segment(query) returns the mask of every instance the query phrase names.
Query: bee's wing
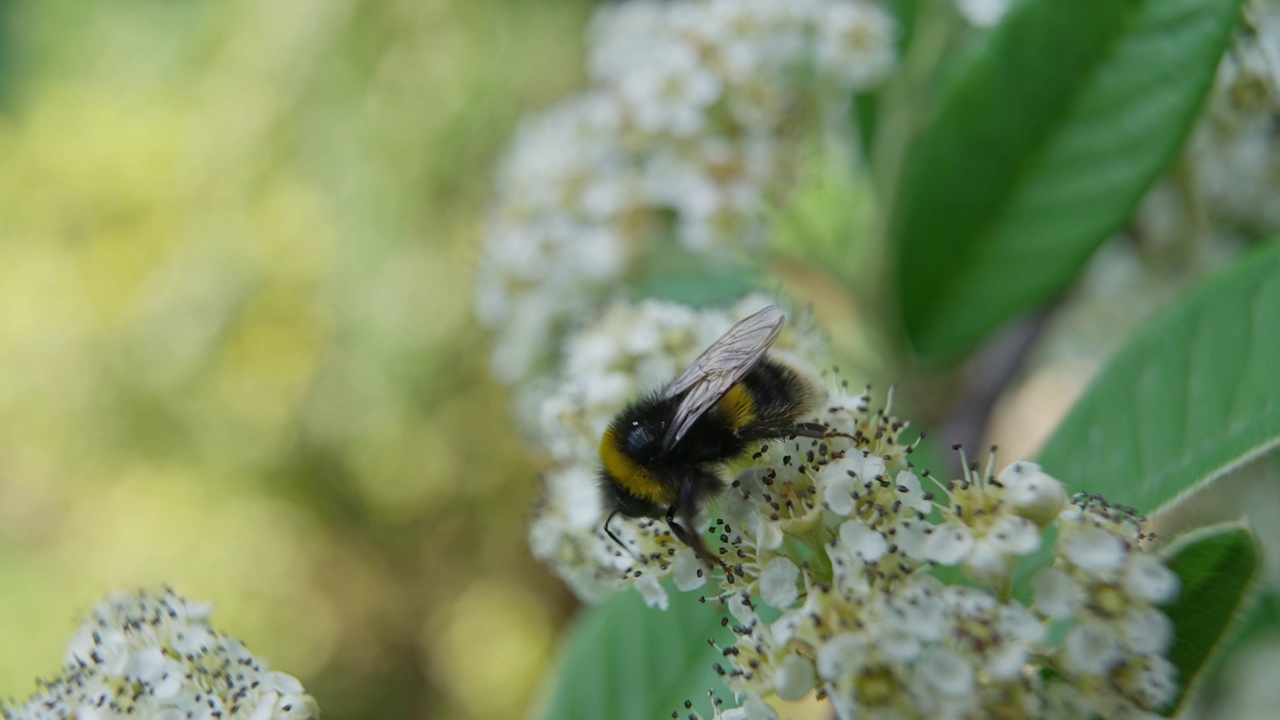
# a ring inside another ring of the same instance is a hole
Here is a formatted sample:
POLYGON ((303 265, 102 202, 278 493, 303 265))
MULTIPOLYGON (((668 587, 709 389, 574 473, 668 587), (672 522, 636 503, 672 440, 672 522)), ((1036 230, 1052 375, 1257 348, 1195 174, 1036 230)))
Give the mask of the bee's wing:
POLYGON ((663 439, 661 452, 667 453, 682 439, 692 425, 713 406, 740 380, 745 376, 764 355, 780 334, 785 318, 778 306, 769 306, 736 324, 706 350, 674 381, 662 393, 663 399, 685 394, 663 439))

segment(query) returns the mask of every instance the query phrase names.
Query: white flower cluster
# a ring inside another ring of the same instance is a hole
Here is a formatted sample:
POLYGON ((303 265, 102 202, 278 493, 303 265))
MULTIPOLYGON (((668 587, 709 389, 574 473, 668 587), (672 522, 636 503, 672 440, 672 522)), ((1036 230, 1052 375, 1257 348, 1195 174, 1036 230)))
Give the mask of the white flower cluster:
POLYGON ((1228 232, 1259 238, 1280 230, 1280 208, 1274 199, 1280 194, 1280 146, 1274 129, 1280 121, 1280 0, 1255 0, 1245 5, 1244 18, 1220 64, 1205 109, 1184 153, 1191 188, 1210 222, 1228 232))
POLYGON ((147 718, 155 720, 209 720, 232 718, 252 720, 302 720, 318 717, 315 701, 305 693, 298 680, 282 672, 270 671, 265 662, 253 656, 238 640, 212 630, 206 621, 211 609, 208 605, 189 602, 167 589, 159 593, 115 594, 96 606, 68 644, 63 673, 51 681, 42 681, 40 690, 23 705, 9 706, 0 701, 0 715, 6 720, 122 720, 126 718, 147 718))
MULTIPOLYGON (((906 426, 886 410, 873 410, 870 395, 834 390, 815 419, 828 427, 827 436, 764 444, 734 470, 729 488, 699 524, 722 566, 711 572, 663 521, 614 519, 613 528, 627 550, 605 538, 595 461, 573 461, 546 475, 546 499, 530 529, 534 553, 557 570, 584 599, 592 600, 628 586, 640 591, 651 605, 666 606, 665 578, 681 592, 705 588, 709 580, 734 619, 735 638, 718 668, 742 705, 715 713, 721 718, 775 718, 767 699, 797 700, 813 692, 830 699, 840 718, 978 718, 1009 712, 1023 717, 1146 716, 1170 703, 1176 690, 1173 667, 1163 655, 1172 636, 1169 620, 1155 607, 1177 594, 1177 579, 1157 557, 1140 549, 1141 525, 1131 515, 1088 497, 1069 503, 1061 484, 1032 463, 1018 461, 996 475, 992 465, 943 486, 913 471, 902 436, 906 426), (1015 560, 1040 548, 1043 529, 1052 524, 1060 535, 1055 566, 1037 576, 1035 604, 1028 607, 1008 595, 1015 560), (982 587, 946 585, 929 571, 938 566, 957 566, 982 587), (1060 646, 1049 646, 1047 627, 1054 621, 1075 622, 1060 646)), ((636 375, 670 377, 728 324, 728 316, 699 333, 696 313, 657 303, 629 312, 619 305, 607 313, 608 322, 584 333, 569 351, 594 359, 568 373, 576 389, 548 407, 565 409, 577 424, 544 418, 566 437, 563 452, 575 458, 594 446, 609 416, 603 408, 633 395, 636 375), (597 381, 605 394, 598 408, 580 400, 582 394, 597 381)))
POLYGON ((1171 640, 1171 623, 1155 606, 1175 598, 1179 582, 1157 556, 1142 551, 1138 520, 1094 498, 1081 497, 1068 504, 1060 484, 1032 463, 1016 462, 999 474, 973 472, 934 495, 924 491, 908 463, 899 435, 904 426, 884 412, 870 412, 866 398, 834 398, 822 420, 833 430, 830 438, 789 444, 779 457, 770 450, 736 480, 727 500, 721 543, 736 575, 721 582, 720 592, 735 620, 736 642, 722 649, 725 661, 716 667, 743 705, 715 713, 726 720, 777 718, 766 698, 797 700, 813 692, 829 698, 839 718, 1153 717, 1176 696, 1176 672, 1163 653, 1171 640), (1042 528, 1053 524, 1061 535, 1055 565, 1037 576, 1035 604, 1029 607, 1007 596, 1013 560, 1039 548, 1042 528), (936 564, 959 565, 985 588, 947 585, 927 571, 936 564), (1059 648, 1047 644, 1049 623, 1066 619, 1076 621, 1059 648), (759 603, 774 607, 773 613, 760 612, 759 603))
MULTIPOLYGON (((772 303, 765 295, 752 295, 741 300, 730 309, 695 310, 677 303, 649 299, 634 305, 617 301, 591 324, 566 340, 560 375, 550 385, 523 401, 533 422, 528 429, 558 464, 542 476, 543 497, 530 526, 530 540, 534 555, 551 566, 584 601, 596 601, 630 585, 639 589, 651 605, 666 606, 667 596, 659 580, 673 574, 682 590, 700 586, 701 567, 690 549, 672 538, 664 523, 616 518, 611 527, 634 551, 644 555, 663 554, 673 560, 641 570, 639 577, 622 578, 635 562, 602 533, 603 501, 599 488, 599 445, 606 426, 627 402, 663 386, 677 375, 736 321, 772 303)), ((804 317, 791 317, 774 347, 776 353, 818 357, 825 353, 825 343, 804 317)))
POLYGON ((544 356, 561 324, 606 299, 616 283, 656 254, 670 253, 676 247, 710 263, 726 251, 759 246, 761 210, 770 194, 783 186, 799 134, 835 111, 844 114, 851 92, 875 86, 896 64, 896 25, 889 14, 865 0, 683 0, 679 1, 635 0, 601 7, 589 31, 591 88, 522 123, 500 169, 477 285, 477 312, 482 322, 497 331, 494 373, 509 382, 523 377, 544 356), (656 241, 673 236, 676 245, 656 241))
POLYGON ((1150 256, 1150 250, 1170 249, 1179 262, 1184 263, 1187 247, 1203 248, 1206 256, 1194 258, 1214 263, 1238 254, 1241 243, 1262 240, 1280 230, 1280 205, 1274 199, 1280 195, 1280 143, 1274 129, 1280 122, 1280 0, 1251 0, 1243 4, 1243 15, 1221 60, 1204 106, 1172 172, 1152 188, 1138 208, 1132 230, 1150 256))
POLYGON ((1071 618, 1077 621, 1063 642, 1056 667, 1071 681, 1055 692, 1055 699, 1066 704, 1064 711, 1079 707, 1103 717, 1120 717, 1135 707, 1159 709, 1171 702, 1177 690, 1176 669, 1164 655, 1173 640, 1173 626, 1157 606, 1176 599, 1180 580, 1155 555, 1143 551, 1139 543, 1145 539, 1140 525, 1130 512, 1111 507, 1096 497, 1080 496, 1060 516, 1056 524, 1059 534, 1055 566, 1041 571, 1034 580, 1036 609, 1049 619, 1071 618))

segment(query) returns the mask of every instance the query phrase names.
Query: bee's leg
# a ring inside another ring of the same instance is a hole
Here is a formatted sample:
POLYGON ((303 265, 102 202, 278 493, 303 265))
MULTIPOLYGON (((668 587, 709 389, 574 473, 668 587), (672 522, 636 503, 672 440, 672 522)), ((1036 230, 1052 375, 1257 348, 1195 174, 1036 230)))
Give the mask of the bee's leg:
POLYGON ((810 422, 803 422, 793 424, 793 432, 795 436, 801 436, 820 439, 825 438, 830 436, 830 431, 828 427, 822 423, 810 422))
POLYGON ((698 540, 692 537, 688 531, 679 523, 674 519, 678 509, 678 504, 672 504, 668 509, 666 516, 666 521, 677 539, 693 549, 701 555, 706 551, 699 547, 698 540))
POLYGON ((749 441, 756 440, 789 439, 797 437, 806 437, 820 439, 830 437, 830 430, 823 424, 815 422, 805 422, 797 423, 789 421, 775 421, 742 428, 737 433, 739 438, 749 441))
MULTIPOLYGON (((723 560, 711 554, 703 542, 701 536, 689 530, 674 518, 679 508, 679 504, 673 504, 667 509, 666 520, 676 538, 691 548, 700 559, 709 567, 716 565, 720 566, 728 575, 732 572, 723 560)), ((681 520, 693 528, 696 519, 687 514, 681 514, 681 520)))

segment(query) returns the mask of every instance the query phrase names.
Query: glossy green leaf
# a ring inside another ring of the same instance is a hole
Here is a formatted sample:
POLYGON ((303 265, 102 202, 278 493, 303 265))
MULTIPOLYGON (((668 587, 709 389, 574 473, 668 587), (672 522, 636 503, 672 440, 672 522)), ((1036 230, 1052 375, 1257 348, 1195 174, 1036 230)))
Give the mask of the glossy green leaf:
POLYGON ((1169 711, 1178 709, 1190 688, 1197 680, 1244 611, 1251 589, 1261 569, 1260 551, 1252 533, 1240 524, 1227 523, 1202 530, 1175 543, 1167 553, 1169 566, 1181 579, 1182 587, 1178 600, 1162 609, 1174 624, 1174 641, 1167 655, 1178 669, 1179 699, 1169 711))
POLYGON ((666 612, 647 607, 637 592, 625 591, 597 606, 585 608, 566 637, 560 659, 549 678, 548 701, 533 717, 558 720, 562 718, 608 718, 620 720, 647 720, 670 717, 674 710, 686 716, 684 701, 691 700, 698 711, 708 718, 711 714, 708 691, 713 689, 720 698, 732 697, 713 667, 724 658, 705 641, 713 636, 724 645, 732 641, 731 633, 720 626, 721 612, 713 602, 699 603, 700 592, 682 593, 668 587, 670 606, 666 612))
POLYGON ((1017 5, 958 69, 904 159, 889 228, 898 300, 907 337, 925 361, 953 361, 999 325, 1058 292, 1075 276, 1096 246, 1123 225, 1146 189, 1168 164, 1186 134, 1206 92, 1240 9, 1241 0, 1026 0, 1017 5))
MULTIPOLYGON (((1146 514, 1154 513, 1280 443, 1280 243, 1270 243, 1206 281, 1148 323, 1099 374, 1041 451, 1038 461, 1071 492, 1098 492, 1114 503, 1131 506, 1146 514)), ((1051 560, 1045 552, 1020 560, 1017 577, 1020 597, 1029 592, 1024 581, 1051 560)))
POLYGON ((1201 284, 1143 327, 1091 384, 1041 452, 1040 463, 1072 491, 1097 491, 1114 501, 1152 514, 1200 485, 1280 444, 1280 243, 1271 243, 1201 284))

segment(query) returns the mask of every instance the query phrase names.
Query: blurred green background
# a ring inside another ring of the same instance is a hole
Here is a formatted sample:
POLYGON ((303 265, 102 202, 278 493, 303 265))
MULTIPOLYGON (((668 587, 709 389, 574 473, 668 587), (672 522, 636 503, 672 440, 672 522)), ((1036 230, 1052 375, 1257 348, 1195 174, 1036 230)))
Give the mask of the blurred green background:
POLYGON ((306 684, 327 718, 404 717, 462 718, 521 717, 573 601, 525 549, 524 524, 537 483, 511 429, 506 394, 488 379, 486 339, 470 319, 471 284, 493 164, 521 114, 550 103, 582 84, 582 29, 591 8, 587 2, 356 0, 57 2, 0 0, 0 599, 0 696, 27 696, 36 677, 54 674, 78 615, 110 590, 168 583, 192 599, 214 602, 213 623, 306 684))

